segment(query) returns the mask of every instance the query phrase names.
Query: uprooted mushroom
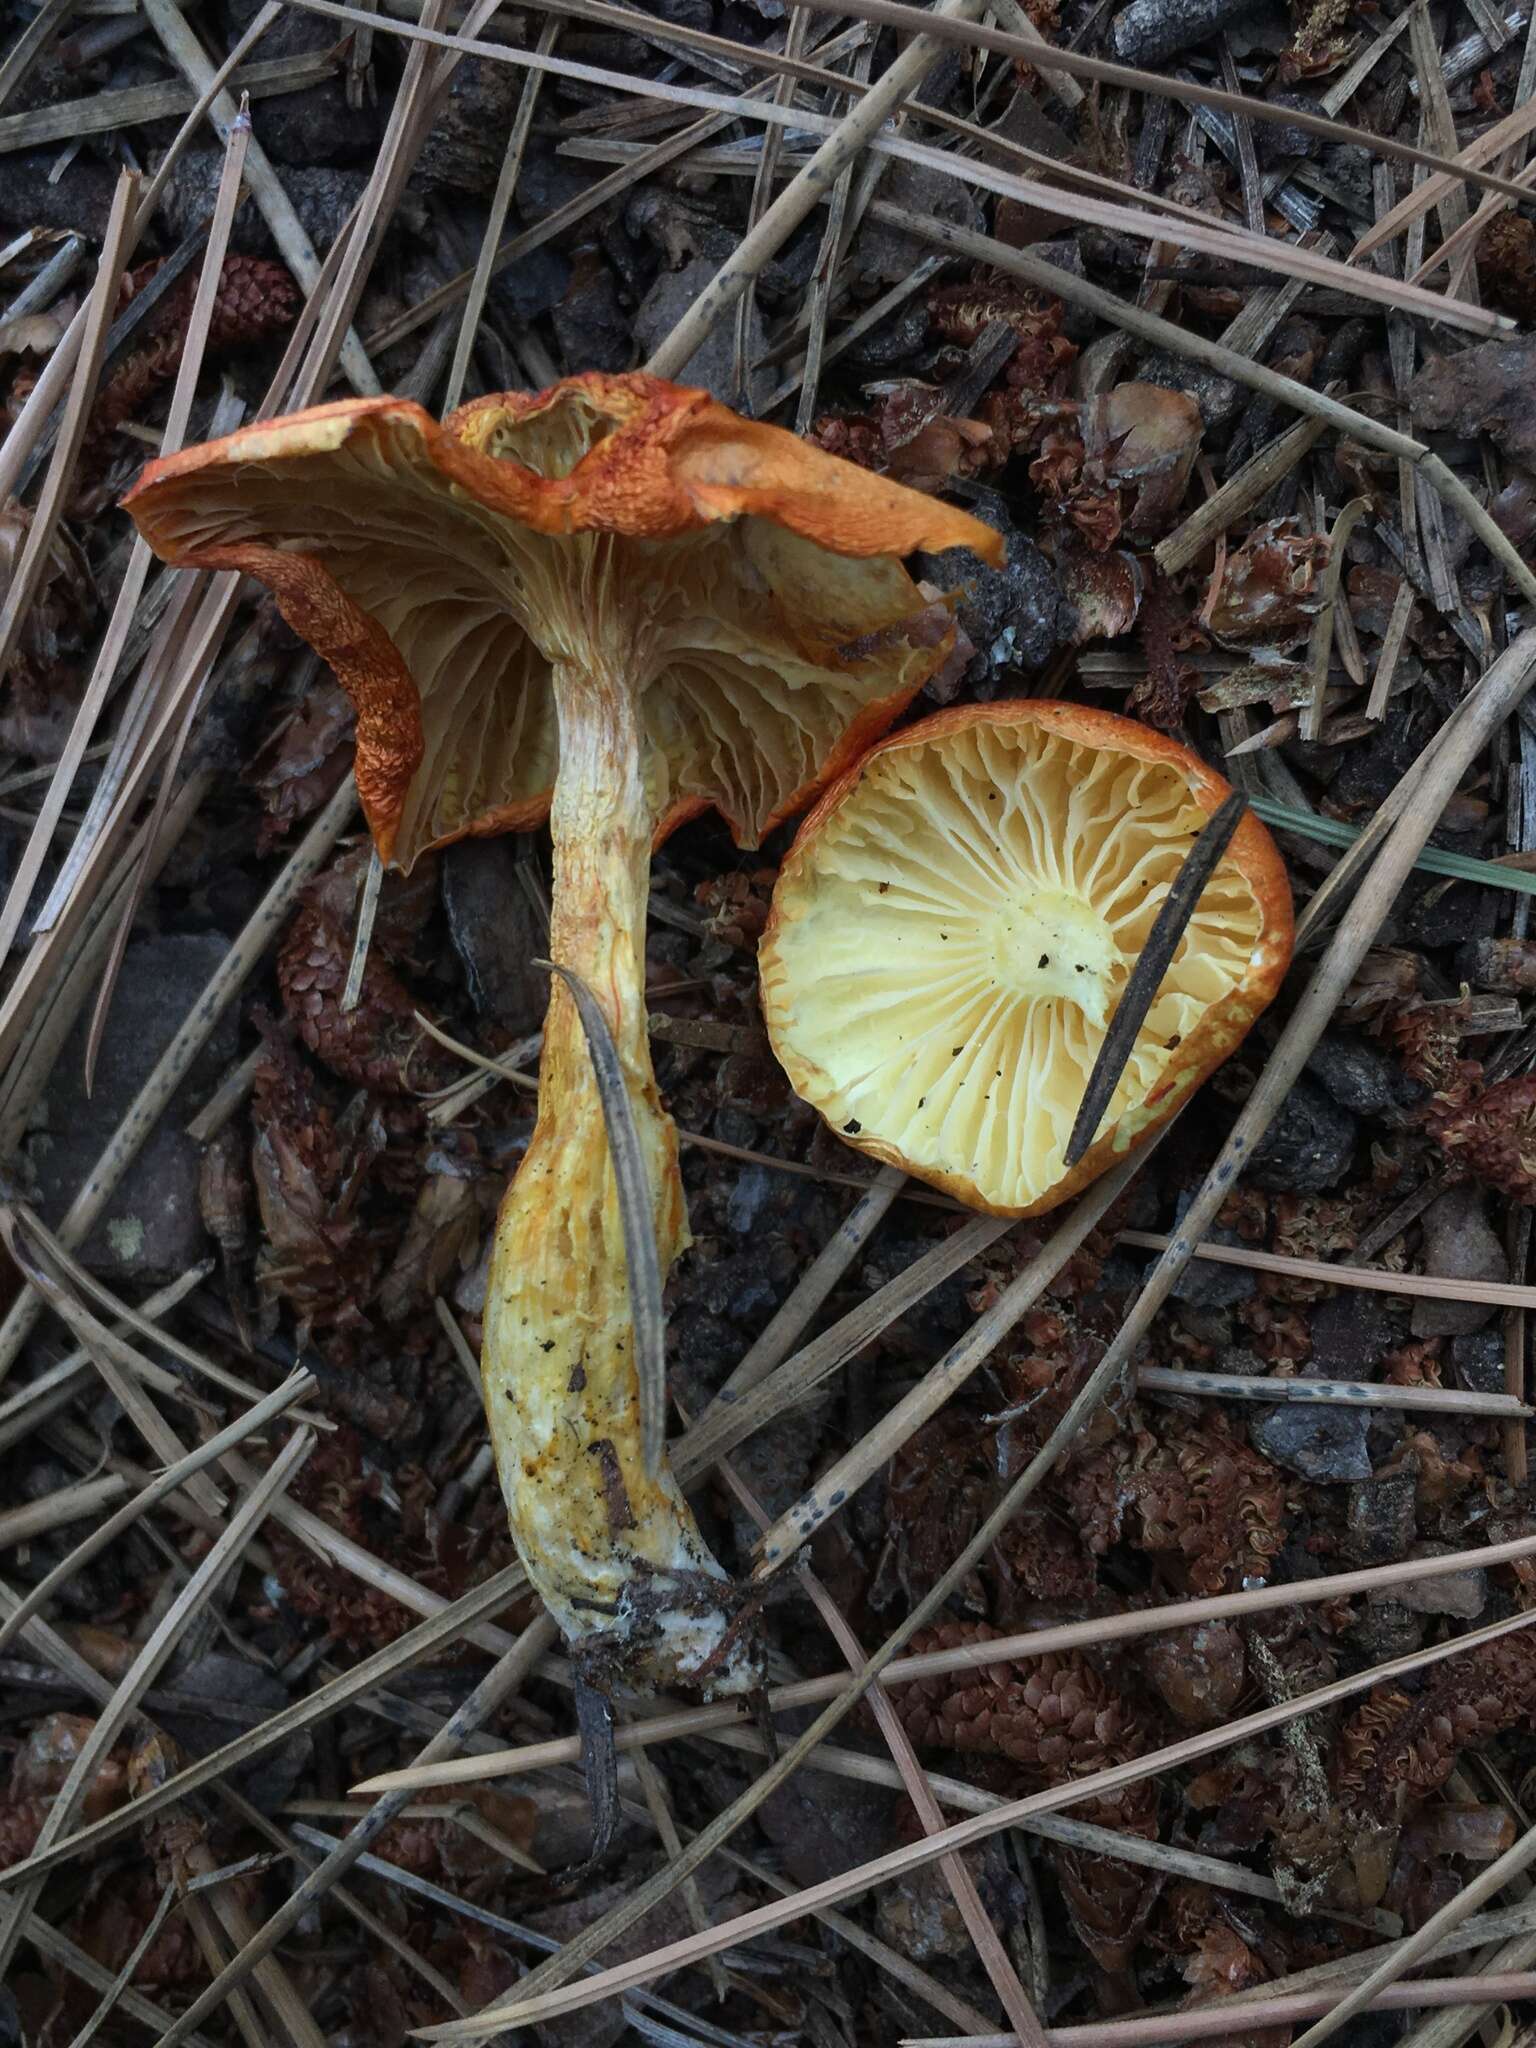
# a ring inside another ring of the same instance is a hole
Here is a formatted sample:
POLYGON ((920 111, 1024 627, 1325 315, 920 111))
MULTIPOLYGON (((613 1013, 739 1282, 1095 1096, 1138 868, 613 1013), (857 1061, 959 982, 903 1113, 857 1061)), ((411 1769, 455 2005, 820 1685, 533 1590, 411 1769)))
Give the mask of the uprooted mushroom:
POLYGON ((511 1527, 531 1579, 569 1637, 605 1654, 598 1673, 738 1690, 753 1682, 727 1579, 703 1542, 658 1445, 645 1442, 621 1211, 596 1079, 575 1002, 589 991, 612 1037, 649 1187, 662 1275, 689 1242, 675 1131, 658 1098, 645 1030, 644 934, 650 848, 680 822, 713 806, 750 845, 880 734, 946 656, 954 633, 946 611, 925 605, 898 558, 959 545, 998 559, 997 535, 976 520, 654 378, 588 375, 535 395, 491 395, 438 424, 414 404, 384 398, 327 405, 152 464, 126 501, 144 537, 169 562, 249 573, 271 589, 287 621, 329 662, 358 707, 357 785, 379 853, 406 868, 430 846, 549 820, 554 851, 550 956, 575 982, 555 978, 546 1022, 537 1129, 499 1217, 485 1316, 483 1390, 511 1527))
POLYGON ((1078 705, 1027 701, 952 708, 887 738, 821 799, 783 863, 760 956, 765 1024, 791 1083, 849 1143, 993 1213, 1032 1216, 1057 1206, 1147 1136, 1240 1041, 1275 992, 1291 956, 1292 909, 1282 858, 1252 814, 1244 817, 1188 922, 1086 1156, 1069 1165, 1068 1144, 1093 1066, 1134 964, 1190 848, 1230 790, 1192 751, 1131 720, 1078 705))

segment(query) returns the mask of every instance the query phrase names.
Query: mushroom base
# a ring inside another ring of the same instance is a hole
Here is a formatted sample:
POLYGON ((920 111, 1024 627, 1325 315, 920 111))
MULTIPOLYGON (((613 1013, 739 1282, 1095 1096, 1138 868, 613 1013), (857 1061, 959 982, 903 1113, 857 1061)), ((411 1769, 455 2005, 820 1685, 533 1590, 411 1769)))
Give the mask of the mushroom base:
MULTIPOLYGON (((499 1215, 485 1309, 482 1377, 490 1429, 514 1541, 534 1586, 567 1636, 594 1664, 639 1686, 694 1685, 712 1693, 748 1690, 759 1681, 746 1644, 735 1638, 733 1587, 702 1539, 664 1458, 654 1474, 645 1469, 621 1213, 592 1063, 573 1000, 557 981, 546 1019, 537 1127, 499 1215)), ((650 1060, 644 1001, 643 940, 652 822, 642 793, 632 697, 623 683, 589 671, 556 670, 562 767, 551 817, 554 854, 551 956, 586 982, 604 1012, 621 1061, 652 1192, 654 1224, 663 1275, 689 1242, 674 1126, 660 1105, 650 1060)))

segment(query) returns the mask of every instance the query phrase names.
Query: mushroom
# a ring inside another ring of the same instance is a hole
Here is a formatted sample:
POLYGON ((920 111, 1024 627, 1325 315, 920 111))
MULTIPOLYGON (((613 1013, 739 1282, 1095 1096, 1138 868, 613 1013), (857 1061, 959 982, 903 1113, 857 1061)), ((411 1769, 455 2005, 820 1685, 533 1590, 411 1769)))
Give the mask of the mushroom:
POLYGON ((546 1019, 537 1128, 498 1219, 484 1318, 483 1391, 511 1528, 531 1580, 570 1638, 601 1656, 595 1675, 739 1690, 754 1682, 727 1579, 705 1545, 642 1412, 621 1213, 594 1070, 575 1004, 589 991, 612 1035, 650 1192, 662 1276, 689 1241, 675 1130, 658 1097, 647 1042, 643 963, 649 852, 676 824, 713 806, 750 846, 888 726, 949 652, 954 628, 945 608, 926 605, 897 558, 961 544, 1000 560, 998 536, 965 515, 656 378, 587 374, 535 395, 491 395, 436 423, 415 404, 388 398, 328 404, 152 463, 125 502, 150 546, 168 562, 248 572, 271 589, 286 620, 328 661, 358 707, 356 783, 380 855, 407 868, 425 849, 549 819, 554 854, 550 950, 557 974, 546 1019))
POLYGON ((1069 703, 1016 702, 952 708, 885 739, 828 791, 804 822, 781 870, 759 956, 764 1017, 776 1054, 796 1090, 852 1145, 992 1214, 1030 1216, 1058 1205, 1148 1135, 1241 1040, 1275 992, 1291 955, 1293 912, 1283 862, 1268 832, 1245 815, 1192 915, 1087 1154, 1070 1170, 1063 1160, 1078 1107, 1129 972, 1188 851, 1230 788, 1190 750, 1128 719, 1069 703))

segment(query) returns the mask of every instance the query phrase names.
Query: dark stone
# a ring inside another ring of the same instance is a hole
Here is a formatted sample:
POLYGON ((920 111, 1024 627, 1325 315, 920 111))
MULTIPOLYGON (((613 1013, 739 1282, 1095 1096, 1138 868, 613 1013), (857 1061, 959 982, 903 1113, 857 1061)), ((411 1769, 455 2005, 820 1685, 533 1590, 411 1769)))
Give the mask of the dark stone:
MULTIPOLYGON (((1486 1570, 1476 1567, 1468 1567, 1431 1577, 1407 1581, 1394 1588, 1397 1597, 1411 1612, 1429 1615, 1446 1615, 1463 1620, 1475 1620, 1486 1606, 1488 1594, 1486 1570)), ((1424 1541, 1416 1546, 1412 1554, 1419 1558, 1450 1554, 1452 1545, 1424 1541)))
POLYGON ((1370 1420, 1364 1410, 1337 1405, 1311 1405, 1296 1403, 1277 1406, 1261 1412, 1249 1425, 1250 1440, 1262 1455, 1307 1479, 1322 1483, 1341 1483, 1368 1479, 1372 1473, 1366 1442, 1370 1420))
MULTIPOLYGON (((294 168, 367 164, 379 142, 383 127, 380 105, 367 99, 357 109, 348 104, 345 79, 341 74, 299 91, 253 100, 251 110, 253 137, 277 162, 294 168)), ((284 11, 263 37, 255 54, 263 61, 324 51, 336 44, 335 24, 293 9, 284 11)), ((258 10, 251 0, 239 0, 229 8, 233 36, 242 33, 258 10)))
MULTIPOLYGON (((930 167, 897 159, 884 176, 879 197, 911 212, 934 216, 974 232, 984 232, 986 219, 977 198, 957 180, 930 167)), ((855 236, 850 254, 850 274, 869 284, 891 285, 909 276, 916 265, 932 253, 930 246, 896 229, 875 221, 867 221, 855 236)))
POLYGON ((1450 1348, 1454 1366, 1464 1386, 1471 1391, 1501 1394, 1505 1392, 1505 1346, 1502 1331, 1497 1328, 1484 1330, 1455 1337, 1450 1348))
POLYGON ((977 653, 965 680, 971 687, 995 671, 1012 668, 1039 669, 1071 635, 1072 610, 1061 591, 1050 563, 1033 541, 1011 526, 1006 533, 1006 563, 995 570, 965 547, 912 557, 912 574, 940 588, 959 591, 958 621, 977 653))
POLYGON ((1208 429, 1227 424, 1252 400, 1248 390, 1230 378, 1201 364, 1155 349, 1143 356, 1138 363, 1136 374, 1139 380, 1184 393, 1193 398, 1199 406, 1203 425, 1208 429))
MULTIPOLYGON (((1257 1277, 1252 1271, 1239 1266, 1196 1258, 1188 1263, 1170 1289, 1175 1300, 1201 1307, 1229 1307, 1248 1299, 1257 1290, 1257 1277)), ((1236 1232, 1221 1226, 1214 1226, 1204 1234, 1211 1242, 1232 1247, 1241 1247, 1242 1241, 1236 1232)), ((1192 1194, 1184 1193, 1177 1198, 1176 1225, 1181 1224, 1193 1198, 1192 1194)))
POLYGON ((1110 53, 1120 63, 1142 66, 1159 64, 1180 52, 1217 34, 1224 26, 1251 11, 1255 0, 1131 0, 1131 4, 1113 19, 1108 37, 1110 53))
MULTIPOLYGON (((633 322, 641 360, 649 358, 712 281, 721 266, 710 257, 701 254, 677 270, 664 270, 656 279, 640 306, 633 322)), ((700 346, 676 374, 677 383, 706 390, 723 404, 739 407, 743 401, 735 383, 736 319, 732 317, 718 321, 700 346)), ((767 342, 761 311, 754 299, 745 353, 748 381, 745 409, 754 416, 771 396, 775 377, 764 368, 753 367, 766 352, 767 342)))
POLYGON ((1498 899, 1494 892, 1470 883, 1452 882, 1448 887, 1443 878, 1430 875, 1413 881, 1399 898, 1397 906, 1402 942, 1427 948, 1458 947, 1471 939, 1492 936, 1498 920, 1498 899))
POLYGON ((1246 1178, 1270 1192, 1309 1192, 1334 1186, 1351 1164, 1356 1141, 1356 1120, 1306 1077, 1298 1078, 1253 1154, 1246 1178))
POLYGON ((518 1036, 533 1032, 541 1022, 548 998, 548 975, 530 965, 543 948, 531 903, 517 876, 517 853, 510 840, 472 838, 446 848, 442 857, 441 886, 451 940, 462 965, 475 1008, 518 1036))
POLYGON ((1349 1631, 1352 1641, 1368 1662, 1379 1663, 1410 1654, 1421 1645, 1424 1634, 1423 1618, 1408 1609, 1401 1600, 1390 1594, 1368 1596, 1361 1614, 1349 1631))
POLYGON ((1366 1040, 1352 1033, 1330 1032, 1322 1038, 1307 1061, 1307 1068, 1340 1107, 1356 1115, 1375 1115, 1410 1106, 1422 1096, 1422 1088, 1410 1079, 1395 1062, 1366 1040))
MULTIPOLYGON (((1501 1240, 1489 1222, 1481 1194, 1473 1185, 1461 1185, 1439 1196, 1423 1214, 1421 1261, 1427 1275, 1454 1280, 1503 1283, 1509 1278, 1508 1261, 1501 1240)), ((1411 1325, 1414 1337, 1465 1336, 1482 1329, 1500 1312, 1493 1306, 1467 1301, 1420 1298, 1414 1304, 1411 1325)))
POLYGON ((455 68, 448 95, 418 158, 416 173, 426 184, 460 193, 489 194, 494 190, 500 174, 515 113, 524 88, 525 76, 515 65, 469 57, 455 68))
POLYGON ((105 232, 118 175, 115 169, 88 156, 78 156, 54 184, 49 177, 58 160, 58 149, 51 147, 41 150, 6 155, 0 175, 0 226, 16 229, 37 228, 61 232, 77 232, 95 244, 105 232))
POLYGON ((1418 755, 1424 736, 1418 728, 1418 721, 1406 716, 1395 716, 1385 720, 1375 732, 1345 750, 1346 757, 1330 792, 1335 802, 1347 811, 1374 813, 1418 755))
POLYGON ((494 313, 518 328, 550 311, 560 300, 570 284, 571 270, 569 260, 553 246, 546 243, 494 274, 486 296, 494 313))
MULTIPOLYGON (((1256 154, 1261 165, 1266 167, 1284 160, 1311 156, 1321 148, 1322 138, 1298 125, 1278 125, 1256 120, 1252 125, 1256 154)), ((1266 102, 1270 107, 1293 108, 1302 113, 1316 115, 1323 111, 1308 94, 1291 91, 1282 91, 1266 95, 1266 102)))
MULTIPOLYGON (((301 225, 320 257, 326 253, 365 188, 367 174, 355 169, 330 166, 286 166, 281 180, 301 225)), ((170 235, 177 239, 203 225, 212 211, 223 164, 223 151, 212 149, 189 150, 171 171, 162 200, 160 217, 170 235)), ((230 248, 241 253, 276 257, 276 247, 258 209, 249 201, 237 211, 230 236, 230 248)))
POLYGON ((1323 143, 1317 161, 1324 176, 1339 190, 1353 210, 1369 217, 1373 211, 1373 154, 1364 146, 1351 143, 1323 143))
POLYGON ((586 191, 606 171, 555 155, 551 147, 535 144, 528 149, 519 178, 515 201, 517 214, 524 225, 534 225, 586 191))
POLYGON ((1363 1567, 1393 1563, 1406 1556, 1415 1536, 1416 1486, 1412 1472, 1400 1472, 1351 1484, 1346 1506, 1345 1553, 1352 1564, 1363 1567))
MULTIPOLYGON (((279 1713, 290 1703, 287 1689, 274 1673, 248 1661, 215 1651, 166 1681, 155 1709, 157 1720, 196 1761, 279 1713)), ((297 1730, 271 1749, 264 1750, 231 1776, 231 1784, 262 1812, 273 1812, 287 1800, 311 1768, 314 1738, 308 1729, 297 1730)))
POLYGON ((865 371, 888 371, 908 362, 925 346, 930 322, 926 305, 920 298, 912 300, 868 331, 848 348, 844 360, 849 366, 865 371))
MULTIPOLYGON (((144 1083, 228 950, 224 938, 213 935, 178 935, 139 939, 128 947, 104 1032, 91 1095, 84 1093, 83 1066, 90 1011, 79 1018, 54 1069, 43 1109, 43 1126, 29 1141, 40 1205, 47 1221, 56 1222, 69 1206, 144 1083)), ((226 1009, 187 1076, 126 1174, 81 1253, 85 1265, 116 1282, 161 1284, 184 1273, 207 1249, 197 1198, 199 1152, 184 1128, 235 1056, 238 1021, 233 1007, 226 1009)))
MULTIPOLYGON (((890 1846, 890 1827, 897 1800, 896 1793, 842 1777, 814 1778, 802 1771, 774 1789, 757 1810, 757 1823, 777 1851, 780 1870, 797 1886, 808 1886, 872 1858, 890 1846)), ((792 1740, 806 1716, 795 1713, 778 1721, 783 1740, 792 1740)))
POLYGON ((568 375, 594 369, 615 372, 629 370, 635 359, 634 317, 622 306, 612 273, 597 251, 590 247, 577 253, 571 281, 559 304, 552 309, 551 320, 568 375))
POLYGON ((708 33, 713 28, 713 8, 710 0, 650 0, 645 11, 670 24, 708 33))
POLYGON ((1380 1297, 1344 1289, 1315 1305, 1311 1322, 1312 1349, 1308 1370, 1321 1378, 1367 1379, 1373 1377, 1384 1355, 1401 1342, 1402 1332, 1380 1297))

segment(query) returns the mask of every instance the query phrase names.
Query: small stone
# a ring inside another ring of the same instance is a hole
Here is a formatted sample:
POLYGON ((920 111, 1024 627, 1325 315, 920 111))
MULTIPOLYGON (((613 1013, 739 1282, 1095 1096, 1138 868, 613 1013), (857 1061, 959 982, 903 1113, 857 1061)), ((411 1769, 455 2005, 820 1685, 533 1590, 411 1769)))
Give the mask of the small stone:
MULTIPOLYGON (((281 180, 302 228, 321 257, 327 252, 366 186, 367 174, 359 169, 331 166, 286 166, 281 180)), ((169 235, 177 239, 203 227, 212 211, 223 167, 223 150, 207 148, 186 151, 171 172, 161 202, 160 219, 169 235)), ((278 252, 259 210, 250 204, 237 210, 229 241, 234 252, 272 257, 278 252)), ((404 211, 396 218, 404 224, 404 211)))
MULTIPOLYGON (((250 109, 254 139, 286 169, 367 163, 382 134, 380 106, 365 95, 362 106, 354 108, 348 102, 345 79, 338 74, 301 90, 255 99, 250 109)), ((285 10, 265 33, 259 46, 262 61, 310 56, 333 47, 336 37, 334 24, 295 10, 285 10)), ((258 0, 239 0, 227 9, 232 39, 245 31, 259 11, 258 0)))
POLYGON ((522 75, 510 64, 469 57, 455 67, 448 93, 418 158, 417 173, 429 185, 461 193, 488 194, 495 188, 505 156, 509 134, 524 87, 522 75))
POLYGON ((1203 427, 1211 428, 1229 423, 1252 399, 1246 388, 1215 370, 1164 351, 1154 350, 1143 356, 1138 363, 1136 374, 1140 380, 1181 392, 1193 398, 1199 406, 1203 427))
MULTIPOLYGON (((910 212, 931 215, 976 233, 984 231, 985 217, 976 198, 953 177, 924 165, 897 158, 885 175, 881 189, 881 198, 910 212)), ((932 253, 929 247, 903 232, 875 221, 867 221, 856 234, 850 254, 850 275, 870 285, 890 285, 909 277, 916 264, 932 253)))
POLYGON ((1316 1078, 1339 1106, 1356 1115, 1378 1115, 1411 1105, 1422 1092, 1394 1061, 1364 1039, 1352 1033, 1332 1032, 1324 1035, 1307 1061, 1307 1071, 1316 1078))
POLYGON ((1505 1346, 1502 1331, 1497 1328, 1454 1337, 1451 1347, 1452 1362, 1462 1384, 1470 1391, 1486 1393, 1503 1393, 1507 1391, 1505 1381, 1505 1346))
MULTIPOLYGON (((1319 150, 1322 139, 1306 128, 1294 124, 1279 125, 1264 121, 1253 122, 1255 149, 1260 165, 1266 167, 1285 160, 1311 156, 1319 150)), ((1281 91, 1266 96, 1269 107, 1291 108, 1301 113, 1315 115, 1323 112, 1314 99, 1304 93, 1281 91)))
POLYGON ((1385 1354, 1401 1342, 1400 1327, 1379 1297, 1343 1290, 1316 1305, 1311 1322, 1312 1350, 1307 1367, 1313 1376, 1323 1378, 1366 1379, 1373 1377, 1385 1354))
MULTIPOLYGON (((288 1706, 289 1691, 274 1672, 224 1652, 211 1652, 169 1679, 163 1687, 163 1703, 156 1709, 158 1721, 194 1760, 208 1755, 288 1706)), ((308 1729, 301 1729, 256 1756, 233 1774, 230 1783, 263 1813, 274 1812, 289 1797, 313 1764, 313 1737, 308 1729)))
POLYGON ((1372 1471, 1366 1445, 1370 1421, 1365 1410, 1330 1404, 1309 1405, 1284 1404, 1262 1411, 1249 1425, 1250 1438, 1255 1448, 1268 1458, 1307 1479, 1322 1483, 1340 1483, 1369 1479, 1372 1471))
POLYGON ((1415 1536, 1416 1488, 1413 1473, 1399 1472, 1356 1482, 1350 1488, 1346 1506, 1345 1552, 1352 1563, 1363 1567, 1393 1563, 1406 1556, 1415 1536))
POLYGON ((1353 1162, 1357 1131, 1355 1120, 1318 1086, 1303 1076, 1296 1081, 1253 1154, 1246 1178, 1263 1190, 1274 1192, 1309 1192, 1334 1186, 1353 1162))
POLYGON ((1194 44, 1202 42, 1251 9, 1254 0, 1131 0, 1131 4, 1116 16, 1110 27, 1109 44, 1112 56, 1121 63, 1142 66, 1159 64, 1194 44))
MULTIPOLYGON (((1487 1602, 1487 1579, 1484 1569, 1471 1567, 1431 1577, 1408 1581, 1394 1588, 1397 1599, 1412 1612, 1431 1615, 1442 1615, 1471 1620, 1481 1614, 1487 1602)), ((1411 1554, 1417 1558, 1448 1554, 1451 1546, 1427 1542, 1417 1545, 1411 1554)))
MULTIPOLYGON (((227 953, 227 942, 219 936, 178 934, 138 939, 127 950, 103 1036, 92 1094, 84 1093, 83 1068, 90 1009, 75 1023, 51 1078, 40 1129, 28 1140, 42 1213, 52 1223, 66 1211, 158 1060, 227 953)), ((198 1202, 199 1151, 184 1129, 234 1057, 237 1044, 237 1011, 227 1007, 203 1050, 126 1174, 80 1254, 87 1267, 115 1282, 162 1284, 185 1273, 207 1250, 198 1202)))
MULTIPOLYGON (((1502 1244, 1488 1220, 1480 1193, 1470 1185, 1450 1189, 1429 1206, 1423 1217, 1422 1263, 1427 1274, 1444 1279, 1502 1283, 1509 1280, 1508 1263, 1502 1244)), ((1494 1306, 1474 1302, 1421 1298, 1415 1301, 1411 1325, 1414 1337, 1464 1336, 1482 1329, 1498 1312, 1494 1306)))
POLYGON ((1412 1653, 1423 1641, 1424 1623, 1420 1616, 1411 1612, 1394 1594, 1369 1595, 1359 1617, 1349 1631, 1352 1640, 1366 1660, 1377 1663, 1412 1653))
POLYGON ((963 547, 913 557, 913 575, 942 590, 959 592, 957 621, 978 654, 965 679, 973 686, 994 672, 1012 668, 1039 669, 1072 635, 1072 614, 1049 561, 1033 541, 1011 526, 1006 533, 1006 561, 1002 569, 994 569, 963 547))
MULTIPOLYGON (((1241 1266, 1195 1258, 1188 1263, 1174 1283, 1171 1291, 1174 1299, 1199 1307, 1230 1307, 1247 1299, 1257 1291, 1257 1279, 1252 1270, 1241 1266)), ((1210 1242, 1241 1249, 1243 1241, 1236 1231, 1217 1225, 1204 1233, 1210 1242)), ((1179 1195, 1176 1206, 1176 1226, 1182 1223, 1193 1198, 1191 1193, 1179 1195)))
MULTIPOLYGON (((662 272, 644 298, 634 319, 634 330, 642 359, 648 358, 694 304, 717 273, 719 265, 706 256, 696 256, 679 270, 662 272)), ((737 406, 741 397, 735 386, 736 324, 734 316, 717 322, 700 346, 675 375, 678 383, 709 391, 720 403, 737 406)), ((755 413, 771 394, 772 376, 764 370, 752 368, 767 351, 766 333, 760 310, 754 302, 744 358, 749 370, 748 412, 755 413)))
POLYGON ((627 371, 634 363, 636 343, 633 314, 624 310, 612 272, 598 249, 590 246, 576 252, 569 286, 550 316, 568 375, 593 369, 616 372, 627 371))

